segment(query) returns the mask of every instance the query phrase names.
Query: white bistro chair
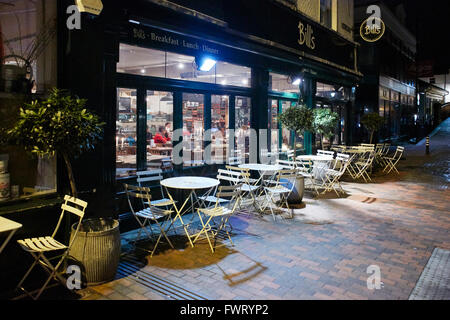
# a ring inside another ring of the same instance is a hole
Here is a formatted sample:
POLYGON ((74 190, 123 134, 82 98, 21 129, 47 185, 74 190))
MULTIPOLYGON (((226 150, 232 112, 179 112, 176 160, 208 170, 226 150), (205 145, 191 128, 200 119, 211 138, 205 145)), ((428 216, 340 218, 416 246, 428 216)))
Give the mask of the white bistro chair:
POLYGON ((164 237, 172 248, 175 248, 166 234, 172 225, 171 215, 174 211, 172 210, 162 209, 158 206, 154 206, 151 197, 150 189, 147 187, 140 187, 124 184, 126 194, 130 209, 140 227, 137 237, 135 238, 134 245, 136 248, 136 244, 140 239, 142 232, 147 234, 148 238, 152 239, 154 238, 154 234, 152 225, 157 225, 160 231, 160 232, 153 249, 151 251, 151 257, 153 256, 162 237, 164 237), (164 225, 169 224, 167 228, 164 225), (151 232, 147 229, 148 226, 151 232))
POLYGON ((53 279, 60 282, 64 286, 66 286, 66 281, 59 270, 68 256, 73 243, 77 236, 87 206, 87 202, 66 195, 64 198, 64 202, 61 207, 62 211, 56 227, 52 235, 44 237, 32 238, 17 241, 21 248, 32 255, 34 262, 28 270, 17 286, 17 288, 23 291, 34 300, 38 299, 46 288, 51 280, 53 279), (77 227, 69 244, 67 245, 60 242, 55 239, 66 212, 73 214, 78 217, 77 227), (49 276, 41 288, 38 290, 36 295, 24 289, 23 284, 33 269, 37 264, 41 265, 44 270, 49 274, 49 276), (54 252, 58 252, 58 255, 47 259, 46 255, 54 252), (54 266, 50 261, 53 260, 57 261, 54 266))
POLYGON ((398 174, 399 174, 399 172, 396 166, 401 159, 403 155, 405 148, 403 147, 397 147, 395 154, 392 156, 386 156, 382 158, 385 162, 385 169, 382 171, 387 173, 388 174, 394 171, 398 174))
POLYGON ((163 171, 160 169, 155 169, 157 170, 143 171, 136 172, 137 177, 137 182, 139 187, 148 187, 148 183, 154 182, 158 182, 162 199, 152 201, 152 206, 159 207, 164 207, 168 208, 176 203, 165 196, 164 191, 160 182, 163 178, 163 171))
POLYGON ((200 236, 204 234, 210 246, 212 253, 214 253, 217 247, 217 237, 222 230, 225 232, 232 246, 234 245, 231 238, 230 234, 232 231, 232 227, 229 221, 230 217, 234 214, 239 204, 241 198, 240 195, 242 183, 238 183, 230 186, 220 186, 216 194, 217 200, 213 207, 205 208, 198 208, 197 211, 201 224, 202 228, 193 241, 193 244, 200 239, 200 236), (228 201, 219 201, 226 199, 228 201), (214 243, 211 243, 213 239, 214 243))

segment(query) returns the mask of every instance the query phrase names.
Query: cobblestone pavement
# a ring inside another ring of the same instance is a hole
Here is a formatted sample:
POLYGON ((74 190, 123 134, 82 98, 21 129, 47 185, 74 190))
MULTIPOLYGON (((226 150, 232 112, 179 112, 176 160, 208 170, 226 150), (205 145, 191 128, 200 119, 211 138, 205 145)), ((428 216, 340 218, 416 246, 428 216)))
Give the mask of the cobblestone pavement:
POLYGON ((171 299, 162 288, 167 284, 206 299, 378 299, 408 299, 435 247, 450 250, 450 208, 449 177, 450 145, 449 132, 445 130, 431 139, 431 155, 425 156, 425 146, 412 146, 407 148, 404 160, 400 164, 400 175, 376 175, 373 184, 347 182, 342 185, 349 194, 347 198, 338 199, 332 196, 315 199, 306 195, 304 208, 296 209, 294 219, 275 222, 269 217, 259 218, 250 212, 239 214, 232 219, 235 233, 233 237, 234 247, 228 245, 220 248, 213 255, 205 242, 191 249, 185 242, 178 243, 175 251, 163 245, 153 258, 135 256, 142 264, 136 268, 161 284, 157 286, 136 280, 136 272, 118 274, 118 280, 81 291, 83 299, 171 299), (369 290, 367 286, 367 268, 373 265, 380 267, 382 288, 378 290, 369 290))

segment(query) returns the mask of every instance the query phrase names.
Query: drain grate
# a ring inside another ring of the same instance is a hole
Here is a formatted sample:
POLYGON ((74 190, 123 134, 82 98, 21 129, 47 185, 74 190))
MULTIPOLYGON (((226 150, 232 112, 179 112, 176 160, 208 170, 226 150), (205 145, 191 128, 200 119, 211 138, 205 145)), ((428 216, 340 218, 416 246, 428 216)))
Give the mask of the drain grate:
POLYGON ((181 287, 180 286, 148 272, 142 269, 138 265, 141 263, 127 256, 122 258, 117 271, 117 274, 122 277, 126 277, 150 289, 154 292, 170 300, 208 300, 208 299, 196 293, 181 287))

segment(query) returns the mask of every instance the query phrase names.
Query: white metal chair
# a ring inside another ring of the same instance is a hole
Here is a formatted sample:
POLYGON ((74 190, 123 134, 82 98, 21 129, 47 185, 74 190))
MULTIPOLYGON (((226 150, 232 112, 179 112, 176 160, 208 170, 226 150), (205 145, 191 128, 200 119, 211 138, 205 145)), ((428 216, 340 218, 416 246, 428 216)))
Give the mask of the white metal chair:
POLYGON ((136 172, 137 177, 137 182, 139 187, 148 187, 148 183, 154 182, 158 182, 162 199, 152 201, 152 206, 160 207, 164 207, 168 208, 170 206, 174 205, 175 202, 165 197, 164 191, 160 182, 163 178, 162 173, 164 172, 160 169, 156 169, 158 170, 142 171, 136 172))
POLYGON ((226 166, 226 170, 228 171, 230 175, 235 175, 239 174, 241 180, 237 183, 242 183, 242 186, 240 188, 240 198, 239 207, 241 208, 242 205, 246 206, 251 205, 256 205, 257 192, 261 188, 257 185, 258 180, 250 178, 250 170, 248 169, 231 166, 226 166))
POLYGON ((372 181, 372 180, 369 173, 372 167, 374 159, 375 159, 375 151, 371 151, 366 153, 365 152, 364 156, 356 160, 357 161, 352 162, 352 167, 354 176, 351 176, 356 180, 362 178, 367 183, 372 181))
POLYGON ((160 231, 159 235, 153 249, 151 251, 151 257, 153 256, 162 237, 164 237, 172 248, 174 247, 166 233, 172 225, 171 220, 171 214, 175 211, 161 208, 153 205, 151 198, 150 188, 146 187, 140 187, 124 184, 126 194, 130 209, 140 227, 137 237, 135 238, 134 245, 136 248, 136 244, 140 239, 142 232, 146 233, 149 238, 153 239, 154 235, 151 221, 158 226, 160 231), (165 228, 165 224, 167 224, 170 223, 169 227, 165 228), (150 234, 148 230, 147 225, 150 229, 150 234), (136 208, 140 208, 137 211, 136 208))
POLYGON ((398 174, 399 174, 399 172, 396 166, 401 159, 403 155, 405 148, 403 147, 397 147, 395 154, 391 157, 392 156, 387 156, 383 157, 384 160, 386 165, 385 169, 382 171, 387 173, 388 174, 394 171, 398 174))
POLYGON ((35 260, 16 287, 24 292, 33 299, 37 300, 48 286, 49 282, 53 279, 60 282, 64 286, 66 286, 66 281, 62 275, 62 274, 57 271, 62 267, 63 263, 68 256, 73 243, 77 236, 87 206, 87 202, 66 195, 64 198, 64 202, 61 207, 62 211, 56 227, 51 237, 50 236, 35 238, 31 238, 17 241, 21 248, 32 255, 35 260), (78 217, 77 227, 68 245, 63 244, 55 239, 66 212, 73 214, 78 217), (36 295, 24 289, 23 284, 33 269, 39 263, 49 275, 42 287, 38 290, 36 295), (59 254, 53 257, 47 259, 46 254, 54 252, 59 252, 59 254), (56 264, 54 265, 49 261, 57 260, 56 264))
POLYGON ((345 195, 346 193, 342 187, 340 181, 342 177, 346 171, 350 160, 350 156, 346 154, 337 154, 336 161, 335 165, 333 169, 325 169, 325 176, 324 183, 325 192, 333 191, 334 190, 338 196, 340 196, 339 191, 340 191, 345 195))
MULTIPOLYGON (((293 190, 294 186, 294 182, 298 174, 296 169, 291 169, 289 170, 280 170, 275 174, 276 178, 276 183, 274 186, 264 187, 265 195, 265 201, 262 206, 262 209, 265 210, 268 206, 274 219, 276 222, 276 217, 273 209, 271 204, 277 204, 275 197, 278 196, 279 198, 279 204, 284 205, 290 210, 288 199, 293 190)), ((291 215, 292 218, 292 212, 291 215)))
POLYGON ((232 231, 232 227, 229 221, 230 217, 232 216, 239 205, 242 183, 238 183, 230 186, 220 186, 216 195, 217 199, 218 199, 213 207, 205 208, 198 208, 197 211, 202 227, 201 231, 197 233, 193 241, 193 243, 199 240, 201 235, 205 235, 211 249, 212 253, 214 253, 217 246, 217 237, 221 230, 224 230, 230 242, 234 247, 230 234, 232 231), (219 199, 228 199, 225 206, 219 199), (210 241, 213 240, 214 244, 210 241), (216 220, 220 219, 220 221, 216 220))

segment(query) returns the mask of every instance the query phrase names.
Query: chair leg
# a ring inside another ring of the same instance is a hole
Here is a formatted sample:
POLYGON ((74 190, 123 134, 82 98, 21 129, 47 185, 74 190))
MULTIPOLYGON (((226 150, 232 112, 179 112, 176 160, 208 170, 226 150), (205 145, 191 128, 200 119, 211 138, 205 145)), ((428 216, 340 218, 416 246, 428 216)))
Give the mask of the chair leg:
POLYGON ((40 258, 42 254, 41 252, 38 256, 35 256, 32 252, 31 254, 35 260, 31 266, 20 281, 16 287, 16 289, 20 289, 24 291, 25 291, 23 287, 22 289, 22 286, 25 281, 30 274, 31 272, 38 263, 40 258))

